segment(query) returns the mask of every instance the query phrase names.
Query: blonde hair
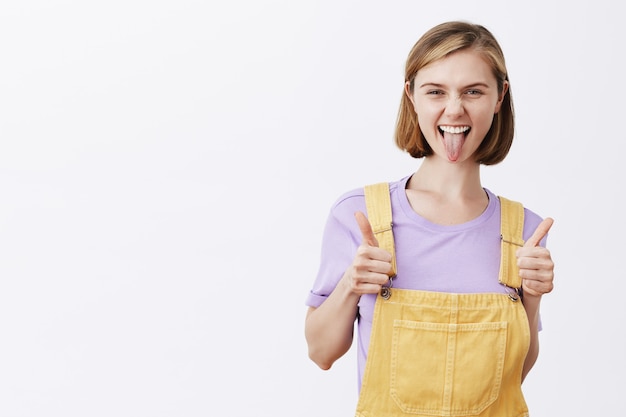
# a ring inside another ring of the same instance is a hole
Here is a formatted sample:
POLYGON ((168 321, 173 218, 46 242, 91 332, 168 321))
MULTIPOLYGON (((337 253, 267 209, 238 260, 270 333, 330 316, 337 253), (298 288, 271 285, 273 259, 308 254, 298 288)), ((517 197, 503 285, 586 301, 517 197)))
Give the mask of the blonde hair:
MULTIPOLYGON (((503 52, 494 36, 484 26, 458 21, 453 21, 440 24, 427 31, 412 48, 407 59, 405 69, 405 82, 409 83, 410 92, 413 93, 415 76, 420 69, 433 62, 461 50, 472 49, 481 54, 490 66, 497 81, 498 93, 501 94, 508 79, 503 52)), ((500 111, 495 115, 490 129, 476 152, 476 161, 485 165, 492 165, 501 162, 509 152, 514 137, 514 112, 510 84, 503 99, 500 111)), ((397 146, 415 158, 420 158, 434 154, 419 127, 417 114, 404 88, 396 125, 395 140, 397 146)))

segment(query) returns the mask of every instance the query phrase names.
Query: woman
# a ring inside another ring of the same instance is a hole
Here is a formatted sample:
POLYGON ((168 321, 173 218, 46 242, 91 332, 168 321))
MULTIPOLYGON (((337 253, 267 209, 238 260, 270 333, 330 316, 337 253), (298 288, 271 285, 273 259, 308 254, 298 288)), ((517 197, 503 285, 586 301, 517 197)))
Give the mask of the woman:
MULTIPOLYGON (((480 183, 480 166, 500 163, 507 156, 514 134, 513 102, 503 53, 494 36, 482 26, 463 22, 446 22, 431 29, 418 40, 407 58, 404 89, 396 130, 396 144, 415 158, 424 158, 415 173, 388 184, 394 245, 381 247, 369 221, 377 214, 367 210, 364 189, 353 190, 340 197, 332 208, 324 231, 321 265, 309 297, 305 329, 311 360, 326 370, 352 346, 355 319, 358 329, 359 399, 356 416, 525 416, 529 413, 520 386, 538 357, 539 308, 542 295, 553 290, 553 262, 544 240, 553 221, 494 194, 480 183), (506 232, 505 227, 519 222, 519 231, 506 232)), ((380 194, 369 198, 384 209, 385 204, 380 194)))

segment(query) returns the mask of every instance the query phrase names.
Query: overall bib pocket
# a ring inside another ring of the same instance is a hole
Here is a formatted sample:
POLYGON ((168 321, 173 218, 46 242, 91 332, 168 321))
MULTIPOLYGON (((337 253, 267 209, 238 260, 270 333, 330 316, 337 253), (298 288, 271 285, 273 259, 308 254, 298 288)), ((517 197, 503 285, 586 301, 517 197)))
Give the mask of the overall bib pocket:
POLYGON ((394 320, 391 350, 390 377, 390 395, 398 407, 406 414, 436 415, 465 416, 479 414, 497 399, 500 391, 507 340, 507 322, 464 323, 458 324, 421 322, 405 320, 394 320))

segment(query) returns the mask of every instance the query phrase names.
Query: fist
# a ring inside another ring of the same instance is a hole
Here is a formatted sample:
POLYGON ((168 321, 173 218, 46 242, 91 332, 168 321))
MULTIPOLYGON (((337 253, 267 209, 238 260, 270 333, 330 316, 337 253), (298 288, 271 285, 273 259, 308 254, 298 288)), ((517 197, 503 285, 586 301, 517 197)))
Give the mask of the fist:
POLYGON ((524 246, 517 250, 517 264, 519 268, 519 274, 522 280, 522 287, 524 295, 539 296, 551 292, 553 288, 554 270, 554 265, 549 250, 543 247, 539 246, 539 242, 545 237, 554 222, 552 218, 545 218, 539 225, 531 237, 526 242, 524 246))

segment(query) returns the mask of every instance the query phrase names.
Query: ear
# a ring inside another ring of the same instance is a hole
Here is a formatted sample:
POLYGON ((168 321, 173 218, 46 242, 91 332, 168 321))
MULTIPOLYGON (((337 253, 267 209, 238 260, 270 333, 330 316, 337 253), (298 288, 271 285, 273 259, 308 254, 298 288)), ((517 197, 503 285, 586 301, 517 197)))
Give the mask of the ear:
POLYGON ((404 87, 405 93, 411 102, 415 111, 417 112, 416 107, 415 109, 415 104, 413 95, 411 91, 411 82, 409 81, 408 80, 405 84, 405 89, 404 87))
POLYGON ((503 87, 497 103, 495 109, 494 114, 496 114, 500 111, 502 103, 506 94, 508 91, 509 85, 508 81, 505 80, 503 83, 503 87))

